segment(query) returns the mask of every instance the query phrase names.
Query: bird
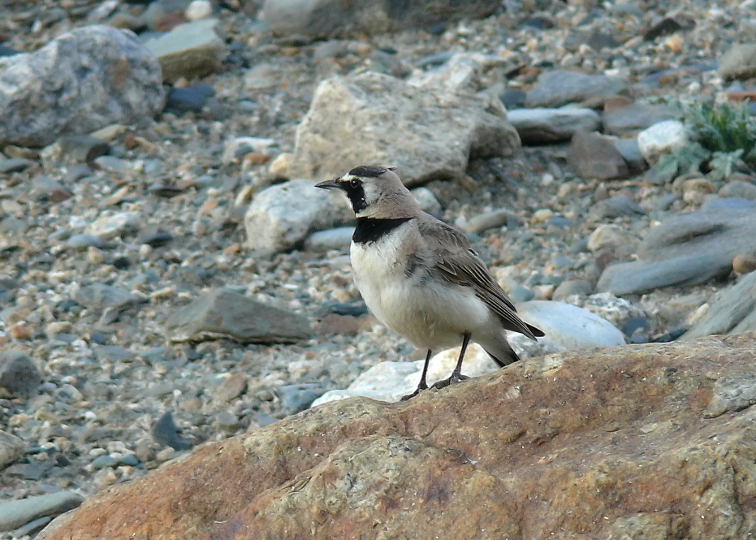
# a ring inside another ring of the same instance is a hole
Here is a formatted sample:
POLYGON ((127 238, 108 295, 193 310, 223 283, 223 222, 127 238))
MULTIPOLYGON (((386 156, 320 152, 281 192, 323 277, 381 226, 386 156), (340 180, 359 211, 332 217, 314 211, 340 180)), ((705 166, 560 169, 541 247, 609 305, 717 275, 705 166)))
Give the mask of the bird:
POLYGON ((478 343, 501 368, 520 359, 507 340, 506 330, 518 332, 533 340, 545 333, 520 319, 512 302, 493 277, 464 234, 422 210, 413 196, 392 167, 364 165, 352 169, 341 177, 316 184, 317 188, 342 191, 349 200, 356 217, 356 225, 349 248, 354 281, 368 308, 379 321, 427 352, 419 384, 414 393, 402 397, 403 401, 412 398, 428 388, 426 377, 432 352, 462 345, 456 366, 449 377, 434 384, 433 388, 443 388, 468 378, 460 372, 469 341, 478 343))

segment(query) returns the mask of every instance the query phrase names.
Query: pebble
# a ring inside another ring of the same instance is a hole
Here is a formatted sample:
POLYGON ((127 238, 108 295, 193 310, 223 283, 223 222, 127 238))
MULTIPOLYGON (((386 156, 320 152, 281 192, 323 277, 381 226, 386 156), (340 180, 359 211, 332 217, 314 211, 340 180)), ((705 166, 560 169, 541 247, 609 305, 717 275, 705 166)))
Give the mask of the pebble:
POLYGON ((23 352, 19 351, 5 351, 0 354, 0 387, 13 395, 28 397, 37 391, 42 379, 39 370, 31 358, 23 352))
MULTIPOLYGON (((168 446, 177 451, 189 450, 192 446, 191 442, 180 437, 178 430, 176 426, 171 412, 167 410, 154 425, 152 429, 152 435, 155 441, 164 446, 168 446)), ((145 461, 141 457, 140 460, 145 461)))
POLYGON ((658 162, 662 155, 668 154, 676 149, 683 148, 690 143, 690 138, 687 129, 682 122, 675 120, 666 120, 652 125, 638 134, 638 143, 640 151, 646 161, 652 165, 658 162))
POLYGON ((307 251, 325 252, 332 250, 348 251, 351 244, 351 240, 354 233, 354 227, 343 227, 315 232, 306 239, 304 246, 307 251))
POLYGON ((110 215, 104 216, 96 220, 87 228, 86 233, 100 238, 106 240, 121 236, 138 230, 141 225, 141 215, 137 212, 121 212, 110 215))
POLYGON ((24 442, 19 438, 4 431, 0 430, 0 468, 3 468, 17 460, 24 454, 25 446, 24 442))
POLYGON ((556 109, 541 108, 535 109, 515 109, 507 112, 507 118, 517 131, 523 143, 534 145, 568 141, 578 132, 591 132, 599 127, 601 121, 599 115, 591 109, 574 107, 564 107, 556 109))

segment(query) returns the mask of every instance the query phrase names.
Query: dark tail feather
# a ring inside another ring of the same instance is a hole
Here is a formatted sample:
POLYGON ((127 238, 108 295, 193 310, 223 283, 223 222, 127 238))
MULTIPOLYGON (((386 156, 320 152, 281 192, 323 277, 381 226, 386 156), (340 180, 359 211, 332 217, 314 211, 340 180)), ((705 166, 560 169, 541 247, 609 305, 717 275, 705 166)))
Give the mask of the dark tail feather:
POLYGON ((488 350, 484 349, 495 362, 499 367, 504 367, 520 360, 519 356, 515 352, 507 342, 507 350, 502 354, 497 357, 488 350))
POLYGON ((544 337, 545 333, 541 330, 538 328, 527 323, 525 323, 528 328, 532 333, 535 337, 544 337))

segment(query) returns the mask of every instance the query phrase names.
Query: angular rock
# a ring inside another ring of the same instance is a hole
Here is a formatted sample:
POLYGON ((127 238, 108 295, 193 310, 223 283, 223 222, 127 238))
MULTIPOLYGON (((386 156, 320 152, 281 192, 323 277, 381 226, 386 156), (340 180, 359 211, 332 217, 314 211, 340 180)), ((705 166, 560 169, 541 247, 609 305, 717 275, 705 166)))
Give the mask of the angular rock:
POLYGON ((61 491, 59 492, 10 501, 4 501, 0 503, 0 531, 6 531, 14 529, 43 516, 55 516, 80 506, 84 499, 80 494, 69 491, 61 491))
POLYGON ((330 228, 347 218, 346 199, 340 194, 317 189, 312 182, 305 180, 294 180, 269 187, 257 194, 248 208, 244 219, 247 236, 247 243, 249 248, 277 252, 290 250, 302 242, 311 232, 330 228))
POLYGON ((216 34, 215 27, 220 23, 217 19, 209 18, 178 25, 169 32, 146 42, 145 47, 159 60, 162 71, 163 82, 172 84, 182 77, 191 80, 220 70, 225 52, 225 45, 222 39, 216 34))
POLYGON ((17 396, 27 397, 34 394, 42 381, 41 374, 31 358, 21 351, 7 351, 0 354, 0 387, 10 393, 17 396))
POLYGON ((612 141, 598 134, 585 132, 576 132, 572 138, 570 148, 569 161, 578 174, 584 178, 615 179, 625 178, 629 176, 629 169, 623 158, 612 141))
POLYGON ((165 323, 165 331, 167 339, 172 342, 203 341, 210 339, 226 338, 245 343, 255 342, 259 343, 292 342, 312 337, 313 333, 309 321, 301 315, 261 303, 225 288, 219 288, 205 294, 170 314, 165 323))
POLYGON ((85 134, 115 122, 134 123, 145 118, 150 118, 162 110, 164 99, 161 70, 157 61, 132 33, 105 26, 87 26, 62 35, 34 53, 17 55, 4 60, 0 76, 0 146, 11 143, 27 146, 43 146, 53 142, 60 134, 85 134))
POLYGON ((486 17, 499 7, 499 3, 493 0, 474 0, 463 2, 444 0, 439 1, 421 0, 414 2, 373 2, 369 0, 358 0, 347 2, 341 2, 337 0, 265 0, 261 17, 275 34, 310 39, 338 37, 364 33, 371 34, 382 33, 411 28, 420 28, 463 18, 477 18, 486 17))
POLYGON ((80 304, 88 308, 95 309, 99 309, 114 308, 119 309, 139 304, 145 301, 142 297, 130 293, 124 290, 111 286, 99 283, 81 287, 74 295, 74 299, 80 304))
POLYGON ((638 142, 641 153, 646 161, 651 165, 656 164, 663 155, 668 154, 677 149, 682 148, 689 144, 690 138, 687 130, 683 123, 677 120, 668 120, 654 124, 648 128, 642 131, 638 135, 638 142))
POLYGON ((639 174, 648 168, 648 165, 642 155, 638 144, 637 137, 632 138, 618 139, 614 139, 614 145, 627 164, 632 174, 639 174))
POLYGON ((348 251, 351 244, 351 240, 354 233, 355 227, 341 227, 339 228, 331 229, 315 232, 306 239, 304 247, 306 251, 318 251, 320 252, 332 250, 341 250, 348 251))
POLYGON ((737 284, 722 292, 721 296, 714 302, 704 316, 683 335, 681 339, 690 339, 715 334, 739 333, 756 329, 756 271, 744 276, 737 284))
POLYGON ((628 107, 617 109, 610 112, 604 112, 602 119, 604 133, 620 136, 625 136, 634 134, 655 124, 663 121, 673 119, 677 116, 671 108, 664 106, 658 106, 639 103, 634 103, 628 107))
POLYGON ((687 342, 566 352, 519 362, 497 372, 438 391, 430 390, 403 404, 384 404, 360 397, 323 405, 253 432, 199 448, 185 460, 164 467, 130 483, 114 486, 85 502, 80 509, 55 521, 37 539, 170 537, 179 538, 419 538, 460 539, 477 530, 480 538, 746 538, 756 533, 756 511, 746 502, 753 495, 756 475, 753 453, 753 367, 756 360, 756 337, 753 333, 687 342))
POLYGON ((517 131, 523 144, 546 144, 570 140, 577 131, 591 132, 599 128, 601 124, 601 120, 598 114, 591 109, 575 107, 562 107, 564 108, 519 109, 509 110, 507 114, 508 119, 517 131))
POLYGON ((525 106, 529 108, 542 107, 559 107, 568 103, 581 102, 593 98, 617 94, 628 88, 628 81, 621 77, 601 75, 595 75, 572 71, 555 70, 545 72, 539 76, 536 86, 528 92, 525 106))
POLYGON ((566 303, 551 301, 531 301, 518 304, 518 313, 523 320, 542 329, 548 339, 559 346, 569 349, 615 346, 624 344, 625 340, 621 332, 606 320, 582 308, 566 303))
POLYGON ((173 419, 171 411, 166 411, 154 425, 152 430, 152 434, 155 441, 162 445, 170 447, 177 451, 189 450, 192 446, 190 441, 181 438, 179 431, 173 419))
POLYGON ((588 240, 588 248, 594 255, 601 250, 609 250, 616 255, 617 258, 624 259, 636 252, 638 247, 639 241, 637 237, 622 227, 614 224, 602 224, 593 231, 588 240))
POLYGON ((743 43, 736 44, 726 51, 720 60, 718 72, 725 80, 740 79, 748 79, 756 76, 756 43, 743 43))
POLYGON ((87 234, 93 235, 105 240, 114 238, 138 230, 141 226, 141 215, 137 212, 119 212, 114 214, 101 217, 89 225, 86 230, 87 234))
POLYGON ((24 455, 25 445, 22 439, 0 430, 0 469, 2 469, 19 458, 24 455))
POLYGON ((516 131, 507 121, 506 112, 499 102, 462 93, 458 94, 437 86, 414 87, 398 79, 374 72, 368 72, 352 77, 336 77, 325 80, 317 87, 310 109, 297 129, 295 150, 287 172, 288 176, 323 180, 342 175, 358 164, 380 164, 397 167, 400 176, 409 187, 439 178, 463 178, 470 157, 509 156, 521 146, 516 131))

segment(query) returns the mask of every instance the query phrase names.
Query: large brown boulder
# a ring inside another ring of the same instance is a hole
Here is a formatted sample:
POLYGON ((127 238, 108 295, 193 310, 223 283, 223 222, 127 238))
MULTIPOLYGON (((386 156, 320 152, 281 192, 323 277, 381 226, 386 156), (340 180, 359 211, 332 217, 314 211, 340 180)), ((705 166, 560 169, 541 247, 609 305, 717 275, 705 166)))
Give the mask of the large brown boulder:
POLYGON ((587 538, 746 538, 756 533, 756 407, 756 332, 674 344, 633 346, 567 352, 520 362, 495 373, 439 391, 428 391, 407 403, 388 404, 357 398, 324 405, 246 435, 202 447, 185 460, 167 466, 139 480, 104 491, 57 521, 39 539, 146 538, 248 539, 493 538, 498 539, 587 538))

